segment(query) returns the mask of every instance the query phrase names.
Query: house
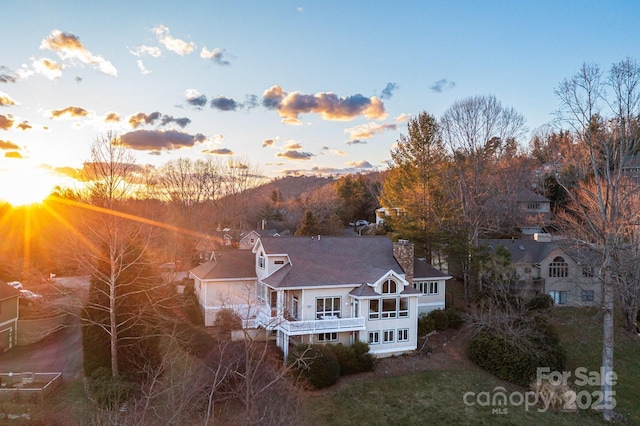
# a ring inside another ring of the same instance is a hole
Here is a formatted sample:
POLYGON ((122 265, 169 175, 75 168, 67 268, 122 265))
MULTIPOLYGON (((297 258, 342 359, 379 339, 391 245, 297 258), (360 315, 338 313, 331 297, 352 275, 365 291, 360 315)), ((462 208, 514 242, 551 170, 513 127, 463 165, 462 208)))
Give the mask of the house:
POLYGON ((543 196, 527 189, 523 189, 516 192, 516 201, 518 209, 517 220, 517 224, 523 235, 533 235, 537 233, 542 233, 545 226, 549 225, 551 217, 550 200, 543 196))
POLYGON ((537 234, 535 239, 505 239, 481 240, 480 244, 489 248, 490 252, 494 251, 500 246, 504 247, 510 254, 512 263, 518 278, 517 289, 523 292, 547 294, 551 296, 557 306, 595 306, 601 304, 602 291, 595 269, 599 257, 595 251, 577 247, 566 240, 553 241, 549 238, 540 238, 537 234))
POLYGON ((6 350, 10 349, 17 344, 17 336, 19 309, 19 299, 21 292, 5 283, 0 280, 0 354, 6 350))
POLYGON ((446 276, 414 258, 414 245, 405 240, 394 243, 385 236, 367 237, 319 237, 259 237, 251 251, 224 252, 213 261, 199 266, 191 271, 199 301, 205 314, 205 326, 214 325, 216 311, 228 307, 234 309, 244 320, 245 328, 259 328, 268 330, 287 356, 290 343, 336 343, 351 344, 357 341, 369 342, 371 352, 379 357, 414 351, 417 346, 417 325, 419 313, 438 308, 444 308, 446 276))
POLYGON ((239 243, 239 248, 245 250, 249 250, 253 248, 257 240, 261 237, 278 237, 283 236, 275 229, 260 229, 256 230, 252 230, 248 232, 242 234, 239 243))
POLYGON ((381 207, 375 210, 376 221, 375 222, 377 228, 383 226, 389 217, 396 217, 407 214, 404 209, 395 207, 391 208, 381 207))

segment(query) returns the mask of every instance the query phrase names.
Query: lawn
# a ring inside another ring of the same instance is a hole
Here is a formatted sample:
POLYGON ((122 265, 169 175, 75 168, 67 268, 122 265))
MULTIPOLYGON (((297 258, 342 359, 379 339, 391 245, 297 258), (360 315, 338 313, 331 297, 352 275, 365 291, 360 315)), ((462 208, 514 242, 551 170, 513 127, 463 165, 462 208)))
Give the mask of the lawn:
MULTIPOLYGON (((472 392, 477 397, 480 392, 488 392, 493 398, 499 386, 507 387, 507 395, 527 390, 508 384, 467 362, 453 368, 412 373, 394 377, 374 377, 350 379, 332 389, 309 393, 303 407, 303 420, 306 425, 320 424, 325 425, 447 424, 492 425, 512 424, 523 425, 579 425, 604 424, 601 414, 592 410, 580 410, 576 412, 539 412, 537 407, 507 406, 507 412, 497 413, 491 410, 500 406, 465 404, 465 393, 472 392)), ((597 310, 564 308, 555 310, 554 321, 560 334, 563 346, 567 353, 567 364, 565 369, 575 375, 575 368, 584 367, 589 372, 598 371, 601 361, 601 319, 597 310)), ((614 369, 618 377, 618 382, 614 387, 617 406, 615 410, 626 418, 629 424, 640 424, 640 338, 621 329, 616 329, 614 369)), ((573 387, 576 392, 597 390, 597 387, 573 387)), ((478 401, 471 396, 466 402, 478 401)))

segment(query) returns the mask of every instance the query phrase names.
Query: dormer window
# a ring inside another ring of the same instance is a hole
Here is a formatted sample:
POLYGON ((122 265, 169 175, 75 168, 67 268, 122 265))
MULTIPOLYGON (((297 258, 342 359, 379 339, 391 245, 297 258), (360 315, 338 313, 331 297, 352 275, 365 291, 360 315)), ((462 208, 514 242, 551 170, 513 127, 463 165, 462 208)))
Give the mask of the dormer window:
POLYGON ((262 269, 266 268, 265 267, 265 258, 262 256, 258 256, 258 267, 262 269))
POLYGON ((387 279, 382 285, 382 294, 396 294, 397 292, 397 284, 394 280, 390 279, 387 279))

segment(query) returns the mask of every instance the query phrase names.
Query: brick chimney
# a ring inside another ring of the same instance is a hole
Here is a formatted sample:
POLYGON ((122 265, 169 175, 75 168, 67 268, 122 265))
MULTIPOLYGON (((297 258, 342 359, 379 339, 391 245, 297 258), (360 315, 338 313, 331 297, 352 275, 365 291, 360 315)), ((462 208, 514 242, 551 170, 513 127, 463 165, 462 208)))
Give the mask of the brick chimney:
POLYGON ((405 274, 405 279, 408 281, 409 285, 413 286, 414 262, 414 244, 409 242, 408 240, 403 240, 401 239, 394 243, 393 244, 393 255, 396 260, 399 264, 403 270, 405 274))

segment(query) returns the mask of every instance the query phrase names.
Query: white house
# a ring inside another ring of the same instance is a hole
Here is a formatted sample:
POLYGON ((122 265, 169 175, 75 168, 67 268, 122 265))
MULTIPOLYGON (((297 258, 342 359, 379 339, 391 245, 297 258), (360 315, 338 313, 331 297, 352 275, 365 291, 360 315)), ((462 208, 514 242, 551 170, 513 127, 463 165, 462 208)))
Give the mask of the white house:
POLYGON ((413 245, 406 241, 394 243, 384 236, 371 237, 294 237, 288 238, 260 237, 250 252, 239 250, 241 254, 221 253, 211 262, 199 266, 191 271, 200 303, 205 314, 205 325, 213 325, 216 311, 225 307, 231 307, 242 316, 247 328, 258 327, 271 331, 279 347, 287 354, 289 345, 303 342, 312 343, 337 343, 350 344, 356 341, 368 341, 372 353, 381 356, 405 353, 417 349, 417 321, 420 313, 444 307, 446 275, 415 259, 413 245), (246 264, 253 260, 253 270, 246 264))

